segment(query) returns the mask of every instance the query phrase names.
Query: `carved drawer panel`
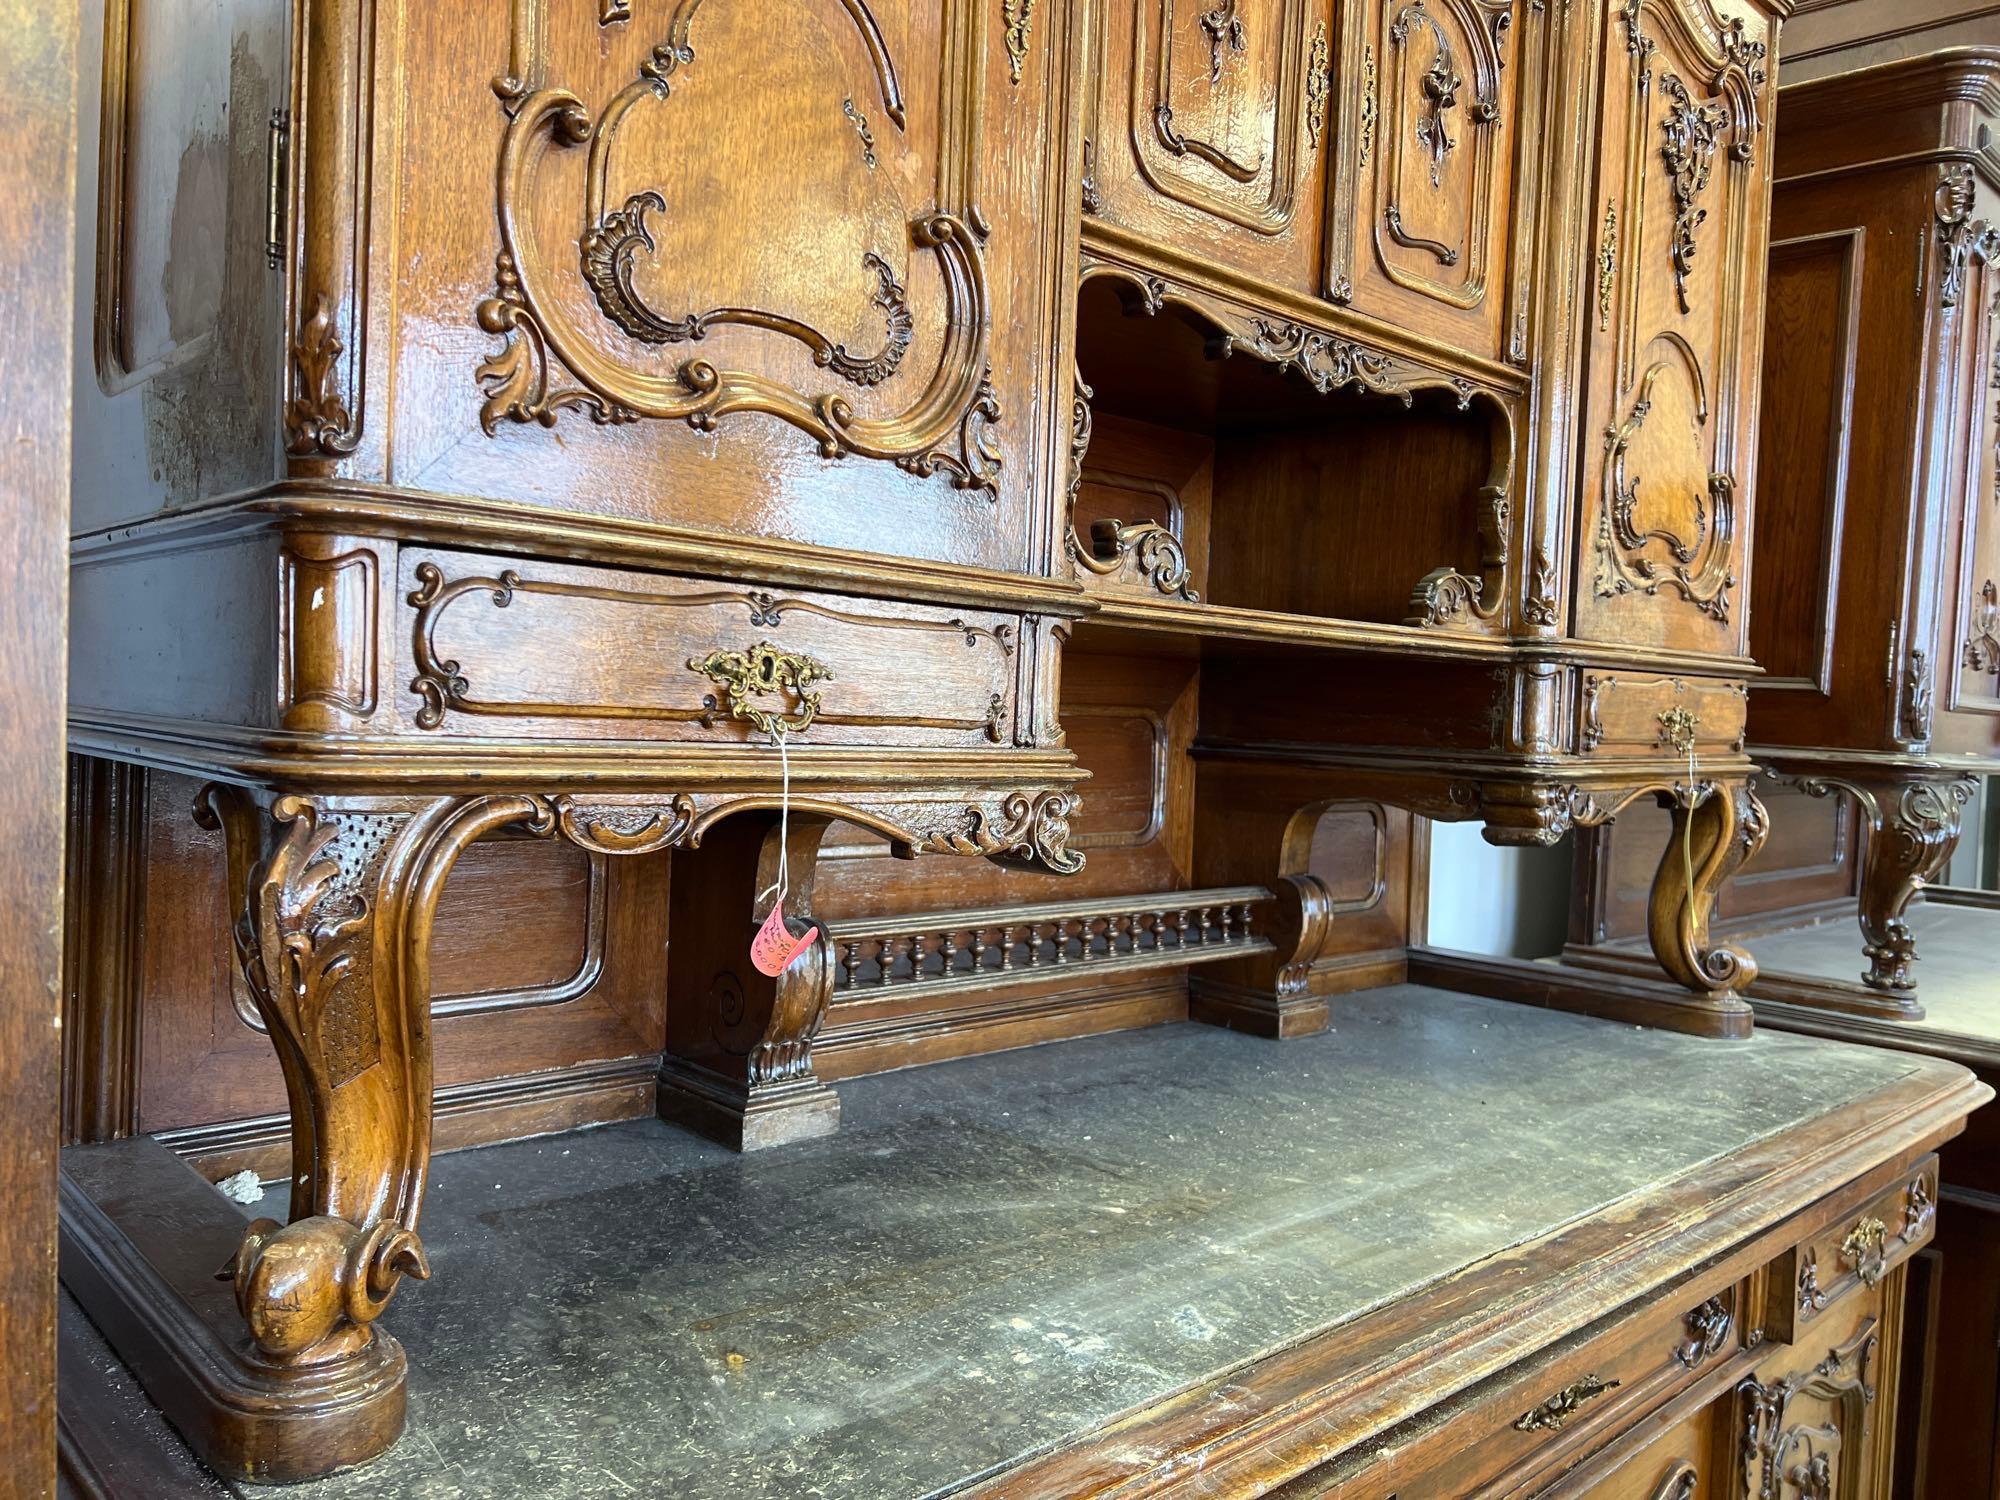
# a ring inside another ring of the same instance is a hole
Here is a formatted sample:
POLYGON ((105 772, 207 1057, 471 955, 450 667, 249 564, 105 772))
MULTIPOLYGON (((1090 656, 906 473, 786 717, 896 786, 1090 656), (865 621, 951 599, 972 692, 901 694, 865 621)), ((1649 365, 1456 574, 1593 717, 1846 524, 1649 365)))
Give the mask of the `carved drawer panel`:
POLYGON ((1327 1489, 1303 1491, 1355 1500, 1524 1493, 1646 1415, 1739 1351, 1742 1345, 1742 1283, 1709 1297, 1665 1296, 1597 1332, 1581 1334, 1543 1356, 1451 1401, 1391 1465, 1370 1464, 1354 1482, 1330 1471, 1327 1489))
POLYGON ((1859 1288, 1872 1290, 1932 1237, 1935 1225, 1938 1180, 1935 1156, 1924 1159, 1902 1182, 1878 1195, 1859 1211, 1843 1217, 1781 1257, 1770 1274, 1766 1325, 1774 1336, 1800 1345, 1823 1338, 1817 1326, 1837 1304, 1859 1288))
POLYGON ((1540 48, 1541 14, 1518 0, 1376 0, 1347 8, 1341 56, 1354 62, 1343 71, 1342 122, 1353 122, 1334 156, 1336 174, 1324 291, 1333 299, 1491 357, 1527 358, 1527 283, 1513 279, 1513 201, 1517 145, 1538 142, 1539 128, 1521 112, 1538 108, 1538 94, 1519 85, 1533 69, 1521 65, 1524 47, 1540 48))
POLYGON ((1314 291, 1325 160, 1334 145, 1330 101, 1334 73, 1332 20, 1328 0, 1105 0, 1095 19, 1092 96, 1087 102, 1085 211, 1088 218, 1130 229, 1164 246, 1303 292, 1314 291))
POLYGON ((1600 168, 1589 210, 1595 243, 1593 283, 1583 309, 1589 334, 1584 464, 1576 631, 1589 637, 1740 654, 1744 645, 1750 498, 1754 495, 1755 415, 1762 353, 1763 277, 1768 238, 1766 204, 1775 69, 1768 54, 1771 22, 1746 0, 1630 0, 1607 8, 1600 168))
POLYGON ((1745 683, 1653 675, 1588 673, 1580 680, 1576 748, 1580 753, 1608 757, 1653 757, 1742 751, 1747 700, 1745 683))
POLYGON ((406 548, 400 563, 404 720, 421 732, 468 734, 578 734, 725 743, 786 731, 805 743, 963 747, 1012 743, 1018 622, 1014 616, 637 572, 406 548))

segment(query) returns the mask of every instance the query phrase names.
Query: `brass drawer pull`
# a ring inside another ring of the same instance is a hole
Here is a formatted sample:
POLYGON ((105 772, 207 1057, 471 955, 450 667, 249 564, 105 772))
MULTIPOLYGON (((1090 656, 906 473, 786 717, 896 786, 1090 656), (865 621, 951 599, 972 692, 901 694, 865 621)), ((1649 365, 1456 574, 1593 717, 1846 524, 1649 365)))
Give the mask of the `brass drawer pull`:
POLYGON ((833 680, 832 670, 811 656, 783 651, 768 641, 758 643, 746 651, 715 651, 704 657, 689 657, 687 667, 708 677, 723 693, 720 701, 712 694, 705 698, 703 723, 711 728, 720 717, 747 722, 764 734, 799 733, 809 728, 821 708, 821 694, 811 689, 814 683, 833 680), (780 701, 776 711, 760 707, 752 700, 776 696, 780 701), (782 706, 788 694, 800 705, 795 712, 785 713, 782 706))
POLYGON ((1873 1288, 1880 1282, 1885 1268, 1885 1242, 1887 1230, 1884 1221, 1867 1215, 1856 1223, 1841 1243, 1840 1252, 1853 1267, 1864 1287, 1873 1288))
POLYGON ((1584 1403, 1620 1386, 1622 1382, 1617 1379, 1605 1380, 1593 1374, 1588 1375, 1564 1388, 1516 1420, 1513 1425, 1518 1431, 1559 1430, 1584 1403))

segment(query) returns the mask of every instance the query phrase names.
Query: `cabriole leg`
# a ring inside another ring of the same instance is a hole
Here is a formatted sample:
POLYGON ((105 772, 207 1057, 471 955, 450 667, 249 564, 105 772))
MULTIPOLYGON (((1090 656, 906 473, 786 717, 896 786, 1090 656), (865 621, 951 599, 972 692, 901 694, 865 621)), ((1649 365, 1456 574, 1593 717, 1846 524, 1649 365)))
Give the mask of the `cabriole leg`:
POLYGON ((281 1065, 291 1108, 292 1176, 289 1222, 255 1221, 227 1271, 259 1356, 270 1366, 321 1376, 328 1367, 380 1353, 373 1324, 406 1276, 424 1279, 430 1273, 418 1232, 431 1140, 430 946, 435 909, 452 866, 467 845, 506 824, 546 822, 544 806, 525 796, 443 798, 417 803, 373 803, 282 795, 264 802, 239 789, 211 785, 197 802, 197 819, 224 831, 238 960, 281 1065))

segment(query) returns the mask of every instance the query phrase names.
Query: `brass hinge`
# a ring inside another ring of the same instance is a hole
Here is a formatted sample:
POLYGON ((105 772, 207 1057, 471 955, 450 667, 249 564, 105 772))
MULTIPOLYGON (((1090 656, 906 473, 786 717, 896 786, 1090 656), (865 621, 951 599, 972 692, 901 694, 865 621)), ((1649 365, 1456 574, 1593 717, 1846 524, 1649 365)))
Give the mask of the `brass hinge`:
POLYGON ((274 270, 283 268, 285 254, 286 206, 289 150, 289 114, 285 109, 275 108, 271 111, 267 128, 267 198, 265 251, 268 266, 274 270))

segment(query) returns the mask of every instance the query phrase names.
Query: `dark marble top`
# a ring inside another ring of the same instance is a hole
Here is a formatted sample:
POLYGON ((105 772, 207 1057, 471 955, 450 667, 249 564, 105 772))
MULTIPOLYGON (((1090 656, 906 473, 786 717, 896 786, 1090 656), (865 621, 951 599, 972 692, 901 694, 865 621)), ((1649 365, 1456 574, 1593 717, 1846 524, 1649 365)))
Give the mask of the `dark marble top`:
POLYGON ((423 1226, 436 1279, 405 1288, 387 1318, 412 1359, 410 1431, 393 1451, 365 1469, 289 1491, 303 1500, 547 1496, 885 1500, 933 1494, 1409 1293, 1445 1275, 1891 1083, 1920 1064, 1905 1055, 1774 1033, 1719 1043, 1404 985, 1337 1000, 1330 1034, 1278 1044, 1194 1024, 1065 1043, 844 1083, 845 1120, 837 1137, 743 1158, 651 1121, 441 1157, 423 1226))

